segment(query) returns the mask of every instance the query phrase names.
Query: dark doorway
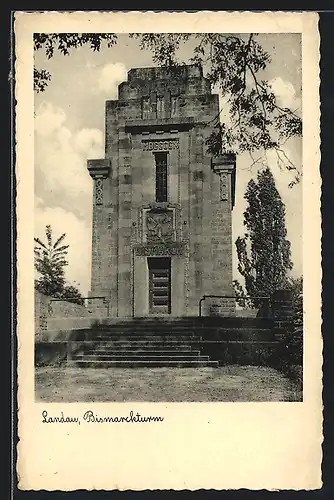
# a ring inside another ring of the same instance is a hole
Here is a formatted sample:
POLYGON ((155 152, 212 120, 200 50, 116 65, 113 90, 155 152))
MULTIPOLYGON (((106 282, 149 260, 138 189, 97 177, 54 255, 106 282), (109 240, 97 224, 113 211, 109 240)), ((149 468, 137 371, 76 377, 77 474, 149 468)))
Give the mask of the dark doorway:
POLYGON ((154 257, 148 258, 149 276, 149 311, 151 315, 162 315, 171 313, 171 258, 163 258, 154 257))

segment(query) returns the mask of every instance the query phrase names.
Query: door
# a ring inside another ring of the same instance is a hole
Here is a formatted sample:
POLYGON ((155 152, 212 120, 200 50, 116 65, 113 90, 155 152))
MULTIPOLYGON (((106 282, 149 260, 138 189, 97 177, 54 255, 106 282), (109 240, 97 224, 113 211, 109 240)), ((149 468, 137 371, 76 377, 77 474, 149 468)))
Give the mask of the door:
POLYGON ((166 315, 171 313, 171 258, 148 258, 149 276, 149 311, 151 315, 166 315))

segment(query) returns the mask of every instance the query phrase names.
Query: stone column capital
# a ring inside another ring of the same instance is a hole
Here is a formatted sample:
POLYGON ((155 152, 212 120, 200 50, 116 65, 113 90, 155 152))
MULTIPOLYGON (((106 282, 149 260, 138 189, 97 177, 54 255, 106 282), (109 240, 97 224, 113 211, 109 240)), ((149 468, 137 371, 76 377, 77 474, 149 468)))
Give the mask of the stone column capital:
POLYGON ((220 155, 217 157, 213 157, 211 161, 212 168, 214 172, 218 174, 223 173, 234 173, 236 166, 236 155, 233 153, 228 153, 220 155))
POLYGON ((101 178, 99 179, 104 179, 108 177, 111 170, 111 163, 109 159, 91 159, 87 161, 87 168, 91 177, 95 180, 101 178))

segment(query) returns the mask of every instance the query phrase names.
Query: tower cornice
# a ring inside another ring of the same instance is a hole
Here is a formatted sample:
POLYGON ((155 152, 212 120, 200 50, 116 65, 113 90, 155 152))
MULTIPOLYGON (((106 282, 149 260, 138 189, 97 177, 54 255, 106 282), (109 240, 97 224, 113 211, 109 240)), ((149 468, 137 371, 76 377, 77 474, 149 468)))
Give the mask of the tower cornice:
POLYGON ((111 161, 108 159, 91 159, 87 161, 87 168, 91 177, 95 180, 96 179, 100 178, 104 179, 108 177, 110 173, 111 169, 111 161))

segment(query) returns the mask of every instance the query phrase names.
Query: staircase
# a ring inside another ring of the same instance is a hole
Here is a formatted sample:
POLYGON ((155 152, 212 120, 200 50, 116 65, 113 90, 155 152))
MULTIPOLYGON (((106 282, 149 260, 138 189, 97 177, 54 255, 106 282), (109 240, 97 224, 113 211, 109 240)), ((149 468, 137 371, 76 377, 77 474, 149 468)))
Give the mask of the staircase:
POLYGON ((269 321, 258 319, 222 318, 207 318, 194 317, 192 318, 138 318, 111 320, 109 324, 102 324, 87 330, 77 330, 72 342, 75 346, 67 362, 71 366, 100 368, 117 367, 131 368, 148 367, 219 367, 220 351, 227 348, 230 352, 243 346, 251 344, 255 345, 259 342, 270 342, 274 340, 269 321))
POLYGON ((68 363, 78 367, 93 367, 97 368, 118 367, 130 368, 149 367, 218 367, 218 361, 211 361, 208 355, 203 355, 198 346, 202 340, 201 336, 195 335, 194 330, 186 319, 175 321, 145 318, 130 321, 122 320, 110 325, 101 325, 90 331, 87 339, 87 331, 85 336, 86 340, 82 342, 79 351, 72 355, 68 363))

